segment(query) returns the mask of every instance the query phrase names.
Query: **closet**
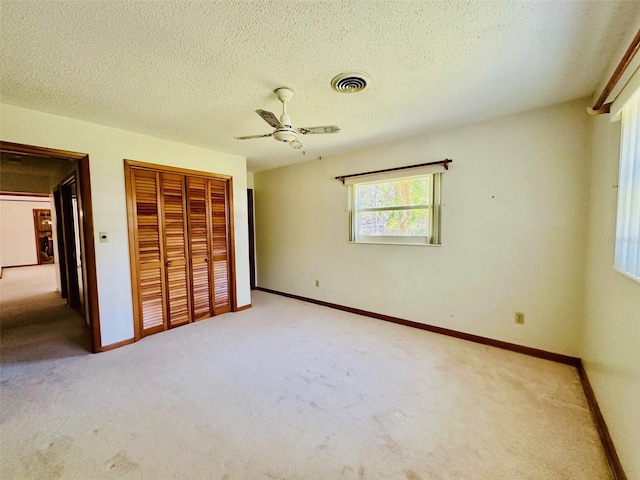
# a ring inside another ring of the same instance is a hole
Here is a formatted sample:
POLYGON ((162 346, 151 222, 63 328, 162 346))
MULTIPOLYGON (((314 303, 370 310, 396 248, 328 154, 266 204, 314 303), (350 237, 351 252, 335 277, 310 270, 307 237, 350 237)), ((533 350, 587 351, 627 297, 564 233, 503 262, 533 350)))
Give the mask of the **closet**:
POLYGON ((229 312, 232 308, 234 294, 231 177, 166 167, 125 160, 125 172, 129 229, 129 236, 136 339, 194 321, 229 312))

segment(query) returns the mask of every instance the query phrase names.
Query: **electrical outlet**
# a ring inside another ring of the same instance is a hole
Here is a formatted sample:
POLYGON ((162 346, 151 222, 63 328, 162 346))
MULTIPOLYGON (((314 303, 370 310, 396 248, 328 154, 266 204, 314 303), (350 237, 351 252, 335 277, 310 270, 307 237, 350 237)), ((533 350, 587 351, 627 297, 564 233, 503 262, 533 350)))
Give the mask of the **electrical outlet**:
POLYGON ((319 280, 315 280, 315 286, 318 287, 320 286, 320 284, 319 280))
POLYGON ((516 312, 515 315, 515 323, 518 324, 523 325, 525 322, 525 318, 524 313, 520 312, 516 312))

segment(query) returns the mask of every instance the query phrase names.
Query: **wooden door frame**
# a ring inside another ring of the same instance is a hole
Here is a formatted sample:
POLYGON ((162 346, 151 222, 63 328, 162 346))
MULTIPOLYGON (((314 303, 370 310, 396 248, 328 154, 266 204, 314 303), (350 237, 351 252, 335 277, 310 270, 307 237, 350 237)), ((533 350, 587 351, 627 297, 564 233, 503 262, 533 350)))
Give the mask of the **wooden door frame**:
MULTIPOLYGON (((228 205, 226 210, 228 222, 227 223, 227 230, 229 237, 229 263, 231 267, 229 274, 230 281, 233 288, 229 288, 230 302, 230 311, 233 312, 238 311, 237 302, 236 279, 235 244, 234 210, 233 187, 233 178, 228 175, 227 184, 227 192, 228 205)), ((215 299, 214 301, 214 310, 215 308, 215 299)))
POLYGON ((248 220, 248 233, 249 253, 250 285, 250 289, 253 290, 256 288, 255 255, 255 248, 254 203, 254 189, 247 189, 247 198, 248 220))
POLYGON ((0 151, 10 153, 74 160, 78 162, 78 175, 77 179, 81 229, 83 234, 82 239, 86 272, 87 276, 85 287, 87 293, 88 303, 85 307, 90 323, 92 346, 92 352, 104 351, 101 338, 96 265, 90 174, 90 164, 88 154, 51 148, 0 141, 0 151))
POLYGON ((228 215, 229 249, 230 281, 231 285, 229 289, 231 312, 238 311, 237 303, 235 249, 234 212, 233 191, 233 177, 230 175, 213 173, 182 168, 124 159, 125 184, 129 240, 130 265, 134 319, 134 342, 142 339, 141 316, 141 310, 138 299, 139 295, 137 282, 138 276, 138 270, 137 265, 138 261, 136 243, 137 245, 135 223, 132 169, 139 169, 162 173, 162 172, 200 177, 217 180, 223 180, 227 182, 229 204, 227 209, 228 215))

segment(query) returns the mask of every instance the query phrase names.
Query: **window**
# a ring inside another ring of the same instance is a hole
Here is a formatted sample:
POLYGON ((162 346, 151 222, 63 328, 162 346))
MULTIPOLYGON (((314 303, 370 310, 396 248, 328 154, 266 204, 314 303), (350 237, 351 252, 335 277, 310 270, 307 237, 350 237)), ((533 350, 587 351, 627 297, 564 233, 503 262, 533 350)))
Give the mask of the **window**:
POLYGON ((621 144, 618 197, 615 252, 615 268, 622 273, 640 282, 640 89, 625 103, 622 109, 622 137, 621 144))
POLYGON ((349 184, 350 206, 350 241, 358 243, 379 243, 440 245, 441 179, 441 172, 417 176, 349 184))

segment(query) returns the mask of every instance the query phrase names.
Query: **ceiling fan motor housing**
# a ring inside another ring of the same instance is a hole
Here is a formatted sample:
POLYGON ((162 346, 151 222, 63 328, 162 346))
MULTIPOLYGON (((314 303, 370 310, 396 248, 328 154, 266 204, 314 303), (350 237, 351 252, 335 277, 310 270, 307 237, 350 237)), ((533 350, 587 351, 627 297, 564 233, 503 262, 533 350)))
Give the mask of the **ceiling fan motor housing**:
POLYGON ((277 129, 273 134, 273 138, 279 141, 287 143, 297 140, 298 133, 292 128, 283 128, 281 129, 277 129))
POLYGON ((292 127, 291 119, 287 112, 287 102, 291 100, 294 92, 287 88, 283 87, 275 90, 275 93, 282 104, 282 114, 279 121, 272 112, 259 109, 255 111, 265 122, 276 129, 270 134, 245 136, 241 137, 234 137, 240 140, 244 140, 258 138, 271 137, 278 141, 290 144, 291 147, 298 150, 304 148, 303 144, 298 139, 298 135, 317 134, 338 133, 341 129, 334 125, 318 127, 312 127, 296 129, 292 127))

